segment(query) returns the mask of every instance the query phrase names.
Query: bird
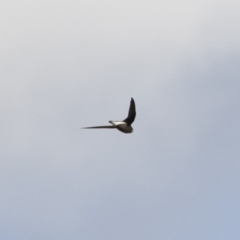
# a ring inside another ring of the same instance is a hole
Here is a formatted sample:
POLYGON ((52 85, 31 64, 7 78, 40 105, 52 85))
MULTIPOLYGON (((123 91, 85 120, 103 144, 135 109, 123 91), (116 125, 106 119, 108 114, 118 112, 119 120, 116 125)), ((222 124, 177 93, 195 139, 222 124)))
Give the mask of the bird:
POLYGON ((132 133, 133 131, 133 129, 131 125, 134 122, 136 115, 135 103, 133 98, 131 98, 130 105, 127 118, 121 121, 114 121, 110 120, 109 123, 113 124, 112 125, 102 126, 84 127, 83 129, 116 129, 124 133, 132 133))

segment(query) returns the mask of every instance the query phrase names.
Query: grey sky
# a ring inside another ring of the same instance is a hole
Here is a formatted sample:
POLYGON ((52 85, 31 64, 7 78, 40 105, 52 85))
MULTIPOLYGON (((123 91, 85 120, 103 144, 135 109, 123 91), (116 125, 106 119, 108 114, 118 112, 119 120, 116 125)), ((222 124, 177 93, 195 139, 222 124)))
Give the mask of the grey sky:
POLYGON ((240 133, 239 127, 240 117, 239 73, 240 55, 240 2, 227 0, 179 1, 80 1, 2 1, 0 11, 0 165, 0 240, 55 240, 75 239, 92 240, 120 239, 131 240, 188 240, 240 240, 240 170, 239 151, 240 133), (130 135, 123 134, 115 130, 82 130, 81 127, 107 124, 109 120, 120 120, 126 117, 131 96, 136 100, 137 117, 133 125, 134 133, 130 135))

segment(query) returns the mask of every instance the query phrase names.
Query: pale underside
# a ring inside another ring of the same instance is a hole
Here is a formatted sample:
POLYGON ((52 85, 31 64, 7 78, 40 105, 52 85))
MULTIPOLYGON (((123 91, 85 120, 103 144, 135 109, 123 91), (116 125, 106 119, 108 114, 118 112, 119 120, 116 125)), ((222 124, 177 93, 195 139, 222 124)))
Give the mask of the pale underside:
POLYGON ((126 133, 130 133, 133 132, 133 128, 125 123, 126 122, 114 121, 109 121, 112 125, 116 127, 119 131, 126 133))
POLYGON ((108 122, 115 126, 119 125, 126 124, 125 122, 119 121, 110 121, 108 122))

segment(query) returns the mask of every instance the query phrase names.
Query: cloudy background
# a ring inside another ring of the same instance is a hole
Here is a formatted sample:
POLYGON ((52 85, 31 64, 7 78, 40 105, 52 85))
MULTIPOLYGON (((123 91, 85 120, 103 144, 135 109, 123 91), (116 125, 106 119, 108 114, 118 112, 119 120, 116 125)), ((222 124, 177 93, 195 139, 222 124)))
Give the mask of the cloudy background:
POLYGON ((0 10, 0 240, 76 240, 136 240, 240 240, 240 110, 239 106, 240 100, 240 2, 236 0, 212 0, 194 1, 160 0, 136 1, 90 0, 68 1, 64 0, 14 1, 2 0, 0 10), (133 134, 129 135, 113 130, 82 130, 81 127, 105 124, 110 120, 120 120, 126 117, 131 96, 135 99, 137 111, 133 134))

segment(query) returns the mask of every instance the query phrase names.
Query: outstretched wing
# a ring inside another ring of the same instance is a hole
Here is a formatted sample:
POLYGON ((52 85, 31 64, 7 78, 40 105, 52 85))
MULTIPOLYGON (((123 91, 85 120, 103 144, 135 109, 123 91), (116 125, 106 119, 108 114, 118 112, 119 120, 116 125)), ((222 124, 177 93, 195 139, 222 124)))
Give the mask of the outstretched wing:
POLYGON ((94 126, 92 127, 85 127, 82 129, 97 129, 106 128, 104 129, 108 128, 106 129, 112 128, 116 128, 116 126, 94 126))
POLYGON ((129 125, 131 125, 134 121, 136 116, 135 103, 133 98, 131 98, 130 106, 129 108, 128 117, 123 121, 125 122, 129 125))

